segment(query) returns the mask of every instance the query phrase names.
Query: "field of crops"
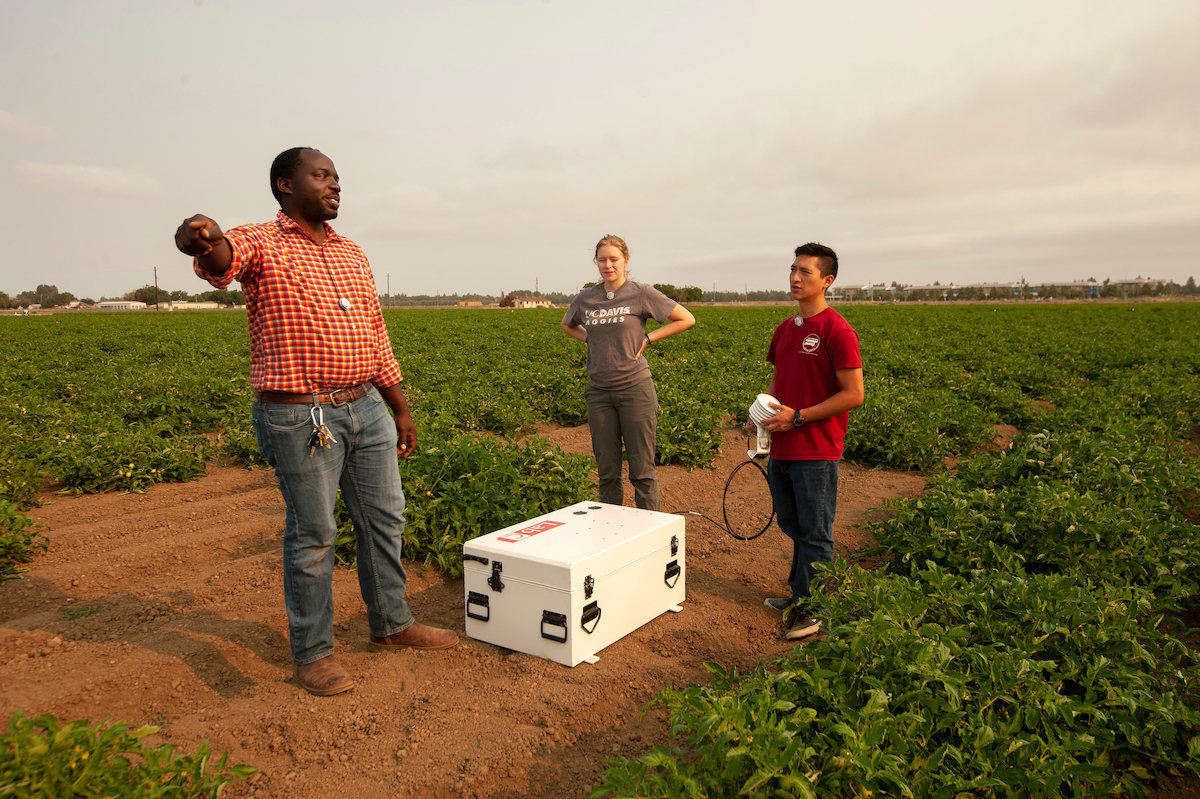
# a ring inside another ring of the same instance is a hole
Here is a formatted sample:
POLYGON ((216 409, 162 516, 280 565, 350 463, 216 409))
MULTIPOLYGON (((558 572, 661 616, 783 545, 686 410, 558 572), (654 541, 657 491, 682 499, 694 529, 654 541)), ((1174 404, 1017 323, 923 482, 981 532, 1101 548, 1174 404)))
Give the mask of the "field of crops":
MULTIPOLYGON (((598 794, 625 796, 955 795, 981 793, 1044 796, 1142 792, 1139 780, 1165 770, 1193 770, 1200 761, 1195 702, 1199 666, 1179 622, 1195 595, 1197 454, 1185 446, 1200 420, 1200 304, 850 308, 845 313, 862 337, 868 403, 852 416, 847 459, 935 475, 924 498, 900 503, 897 515, 874 531, 893 561, 871 573, 839 563, 837 593, 829 599, 831 635, 744 676, 715 665, 712 684, 663 694, 680 745, 612 766, 598 794), (1023 431, 1006 451, 986 451, 1000 423, 1023 431)), ((55 545, 21 515, 47 477, 72 492, 137 491, 157 482, 192 480, 214 456, 253 463, 244 315, 232 313, 2 318, 4 398, 0 403, 0 586, 38 545, 55 545)), ((590 490, 588 459, 563 453, 528 434, 538 422, 583 423, 584 348, 557 329, 561 311, 389 311, 388 322, 422 440, 418 454, 401 463, 410 505, 405 554, 456 574, 462 539, 585 497, 590 490)), ((649 350, 662 410, 658 439, 659 461, 703 468, 711 462, 727 419, 745 419, 745 407, 770 378, 763 357, 771 331, 790 309, 696 309, 697 327, 649 350)))

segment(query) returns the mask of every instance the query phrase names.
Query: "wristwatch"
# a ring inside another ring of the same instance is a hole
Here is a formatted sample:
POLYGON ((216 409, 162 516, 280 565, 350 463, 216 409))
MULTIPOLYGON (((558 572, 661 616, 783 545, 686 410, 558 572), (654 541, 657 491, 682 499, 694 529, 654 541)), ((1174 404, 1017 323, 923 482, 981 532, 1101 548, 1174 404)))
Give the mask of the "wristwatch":
POLYGON ((798 427, 804 424, 806 422, 802 417, 799 409, 794 411, 793 422, 794 427, 798 427))

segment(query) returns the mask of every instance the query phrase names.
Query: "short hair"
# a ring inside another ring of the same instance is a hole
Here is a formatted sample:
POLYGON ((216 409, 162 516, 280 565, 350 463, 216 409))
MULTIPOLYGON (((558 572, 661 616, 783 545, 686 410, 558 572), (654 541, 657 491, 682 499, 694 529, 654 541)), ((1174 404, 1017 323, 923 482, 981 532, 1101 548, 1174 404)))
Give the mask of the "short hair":
POLYGON ((605 236, 596 244, 594 254, 594 261, 598 261, 598 252, 600 247, 607 245, 613 246, 620 250, 626 261, 629 261, 629 250, 625 241, 619 237, 611 234, 605 236))
POLYGON ((301 159, 301 154, 305 151, 320 152, 314 148, 308 147, 294 147, 280 153, 273 161, 270 170, 270 180, 272 193, 278 203, 282 206, 282 195, 278 188, 278 178, 284 178, 291 179, 295 174, 301 159))
POLYGON ((817 243, 809 242, 795 249, 795 257, 808 256, 818 258, 822 277, 833 275, 836 279, 838 272, 838 259, 836 253, 829 247, 817 243))

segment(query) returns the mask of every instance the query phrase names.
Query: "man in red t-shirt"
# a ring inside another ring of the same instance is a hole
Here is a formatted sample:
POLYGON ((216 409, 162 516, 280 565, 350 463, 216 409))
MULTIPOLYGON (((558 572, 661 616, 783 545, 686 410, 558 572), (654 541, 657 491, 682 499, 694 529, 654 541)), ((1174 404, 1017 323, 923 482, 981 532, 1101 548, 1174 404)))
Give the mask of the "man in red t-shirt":
POLYGON ((766 607, 789 612, 787 640, 801 639, 819 631, 821 623, 813 618, 821 609, 813 596, 822 590, 814 564, 834 562, 833 523, 836 511, 838 472, 850 410, 862 405, 864 398, 863 374, 857 333, 841 315, 827 305, 824 294, 837 277, 838 263, 835 251, 821 244, 809 243, 797 248, 790 273, 791 295, 798 303, 798 313, 777 326, 766 357, 776 370, 767 392, 779 401, 771 405, 780 411, 764 424, 772 433, 768 478, 778 525, 793 542, 790 597, 766 599, 766 607))

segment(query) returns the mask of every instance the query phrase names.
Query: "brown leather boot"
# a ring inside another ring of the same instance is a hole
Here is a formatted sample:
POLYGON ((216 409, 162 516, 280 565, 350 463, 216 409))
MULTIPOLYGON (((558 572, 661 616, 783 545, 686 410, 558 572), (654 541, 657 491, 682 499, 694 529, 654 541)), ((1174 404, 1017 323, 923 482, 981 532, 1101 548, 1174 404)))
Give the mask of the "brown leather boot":
POLYGON ((389 651, 407 648, 430 650, 446 649, 455 646, 459 641, 457 634, 451 630, 431 627, 415 621, 410 627, 401 632, 382 638, 371 635, 370 640, 372 647, 379 651, 389 651))
POLYGON ((328 696, 347 691, 353 688, 355 683, 345 670, 336 662, 332 656, 328 656, 308 664, 294 666, 294 675, 296 683, 310 693, 317 696, 328 696))

